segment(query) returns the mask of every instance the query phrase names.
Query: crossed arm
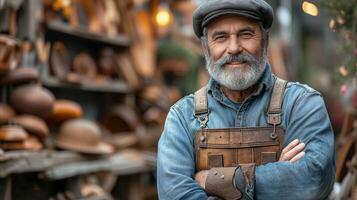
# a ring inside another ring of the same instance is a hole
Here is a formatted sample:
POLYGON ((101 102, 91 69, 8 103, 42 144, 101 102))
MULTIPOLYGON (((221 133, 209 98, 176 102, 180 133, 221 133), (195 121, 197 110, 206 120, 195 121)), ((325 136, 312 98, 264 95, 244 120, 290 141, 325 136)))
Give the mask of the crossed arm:
MULTIPOLYGON (((295 139, 282 150, 281 155, 279 159, 279 162, 286 161, 293 163, 297 161, 305 155, 304 148, 305 150, 305 144, 297 139, 295 139)), ((204 170, 197 172, 195 175, 195 180, 204 190, 209 170, 204 170)))

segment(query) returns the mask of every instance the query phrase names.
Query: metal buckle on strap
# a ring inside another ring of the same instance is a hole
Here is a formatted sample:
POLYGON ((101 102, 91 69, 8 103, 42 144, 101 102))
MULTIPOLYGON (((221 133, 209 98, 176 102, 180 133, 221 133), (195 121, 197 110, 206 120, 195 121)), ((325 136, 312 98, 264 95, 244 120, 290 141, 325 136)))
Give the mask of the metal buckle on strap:
POLYGON ((268 122, 269 124, 278 125, 281 123, 281 113, 268 113, 268 122))
POLYGON ((200 114, 195 114, 195 116, 199 122, 200 124, 200 128, 202 128, 202 129, 206 127, 208 120, 208 113, 202 113, 200 114))
POLYGON ((274 128, 272 133, 270 134, 270 138, 274 140, 278 137, 278 134, 276 132, 276 126, 280 124, 281 122, 281 113, 268 113, 268 123, 273 125, 274 128))
POLYGON ((270 134, 270 138, 274 140, 278 137, 278 134, 276 132, 276 127, 274 124, 274 131, 270 134))

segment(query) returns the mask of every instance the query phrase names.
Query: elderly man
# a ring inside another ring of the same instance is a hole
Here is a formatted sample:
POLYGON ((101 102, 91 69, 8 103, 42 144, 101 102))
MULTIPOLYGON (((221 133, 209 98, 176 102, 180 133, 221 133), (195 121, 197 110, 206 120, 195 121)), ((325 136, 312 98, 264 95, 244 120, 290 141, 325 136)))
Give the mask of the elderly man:
POLYGON ((209 0, 197 8, 193 16, 193 27, 196 35, 201 39, 206 61, 206 67, 211 77, 209 84, 194 94, 185 97, 173 105, 168 115, 159 144, 157 169, 158 191, 160 199, 190 199, 194 200, 211 198, 236 199, 325 199, 333 187, 335 170, 334 157, 334 140, 333 133, 323 100, 319 93, 306 85, 281 80, 272 74, 267 58, 268 34, 273 21, 273 10, 264 0, 209 0))

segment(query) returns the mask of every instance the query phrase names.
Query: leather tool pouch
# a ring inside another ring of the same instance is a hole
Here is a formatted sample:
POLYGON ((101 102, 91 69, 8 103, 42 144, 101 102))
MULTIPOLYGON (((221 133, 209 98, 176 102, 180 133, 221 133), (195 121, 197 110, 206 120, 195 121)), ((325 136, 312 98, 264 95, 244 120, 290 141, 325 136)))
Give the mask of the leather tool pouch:
POLYGON ((274 133, 274 127, 256 127, 252 128, 236 128, 214 129, 202 129, 196 132, 195 139, 196 163, 196 171, 205 170, 217 167, 235 167, 239 164, 255 163, 258 165, 278 161, 283 146, 284 136, 284 130, 280 127, 276 127, 274 133))

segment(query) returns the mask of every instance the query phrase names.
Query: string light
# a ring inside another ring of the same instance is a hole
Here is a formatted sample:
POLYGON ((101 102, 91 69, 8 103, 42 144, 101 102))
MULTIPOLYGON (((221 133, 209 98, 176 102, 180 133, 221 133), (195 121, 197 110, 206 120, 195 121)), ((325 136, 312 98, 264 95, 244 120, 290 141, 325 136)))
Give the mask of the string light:
POLYGON ((171 17, 170 13, 166 10, 161 8, 161 10, 160 8, 156 15, 156 23, 160 26, 167 26, 170 22, 171 21, 171 17))
POLYGON ((313 16, 317 16, 318 14, 318 9, 316 5, 312 3, 305 1, 304 1, 302 5, 302 8, 305 13, 310 15, 313 16))
POLYGON ((349 73, 349 72, 346 66, 343 65, 339 67, 339 71, 342 76, 346 77, 349 73))
POLYGON ((72 3, 71 0, 62 0, 62 4, 64 8, 65 7, 71 6, 72 3))
POLYGON ((335 27, 335 20, 333 19, 331 19, 329 23, 329 27, 332 31, 335 27))

